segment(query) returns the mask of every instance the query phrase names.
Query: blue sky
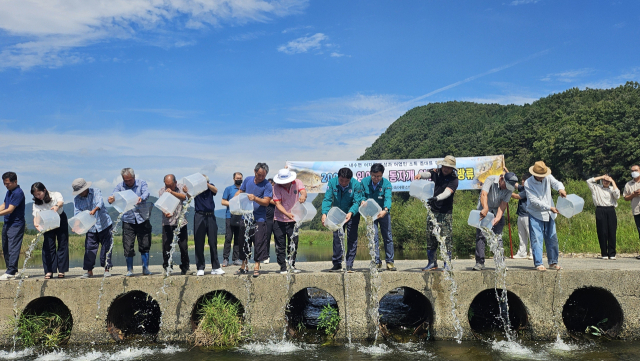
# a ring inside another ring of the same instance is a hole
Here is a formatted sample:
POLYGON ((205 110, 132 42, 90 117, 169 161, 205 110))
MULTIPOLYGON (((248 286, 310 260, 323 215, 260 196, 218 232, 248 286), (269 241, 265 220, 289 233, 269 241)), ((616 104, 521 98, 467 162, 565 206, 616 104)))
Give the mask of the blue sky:
POLYGON ((0 10, 0 172, 15 170, 24 189, 40 180, 51 190, 61 191, 70 201, 72 179, 83 177, 110 193, 122 167, 133 167, 157 195, 164 174, 173 173, 180 177, 197 172, 206 172, 219 187, 231 184, 231 173, 237 170, 249 175, 257 161, 268 162, 274 175, 286 160, 355 160, 399 115, 416 106, 452 100, 463 100, 487 103, 523 104, 572 87, 608 88, 640 79, 640 3, 636 1, 462 1, 152 0, 2 0, 0 10))

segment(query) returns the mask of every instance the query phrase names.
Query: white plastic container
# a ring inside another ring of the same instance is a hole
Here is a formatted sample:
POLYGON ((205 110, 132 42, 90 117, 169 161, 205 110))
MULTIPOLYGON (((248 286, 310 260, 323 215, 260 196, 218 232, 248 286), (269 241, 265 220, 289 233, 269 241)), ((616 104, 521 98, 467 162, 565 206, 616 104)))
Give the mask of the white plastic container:
POLYGON ((364 204, 359 207, 359 212, 362 216, 367 217, 373 217, 375 221, 377 216, 382 210, 382 209, 375 200, 371 199, 368 199, 364 204))
POLYGON ((73 232, 80 235, 85 234, 96 224, 96 217, 91 215, 90 211, 86 210, 79 213, 74 217, 70 218, 68 222, 73 232))
POLYGON ((164 192, 160 197, 155 203, 155 207, 162 211, 163 215, 164 214, 168 213, 173 214, 180 202, 178 198, 167 192, 164 192))
POLYGON ((200 173, 195 173, 182 179, 181 182, 183 184, 187 187, 187 192, 192 198, 199 194, 207 190, 208 187, 206 178, 200 173))
POLYGON ((115 199, 112 205, 119 213, 123 213, 133 209, 136 205, 139 197, 131 190, 126 190, 124 191, 118 192, 113 195, 115 199))
POLYGON ((325 227, 332 231, 338 231, 343 225, 346 221, 346 214, 340 208, 336 207, 332 207, 328 213, 324 223, 325 227))
POLYGON ((238 215, 244 215, 242 214, 253 212, 254 208, 253 201, 249 200, 247 193, 241 193, 234 197, 229 200, 229 209, 231 214, 238 215))
POLYGON ((424 180, 415 180, 411 182, 410 188, 409 195, 425 201, 430 198, 433 197, 434 193, 435 183, 428 180, 424 180))
POLYGON ((296 202, 294 206, 292 207, 291 212, 294 216, 295 221, 299 224, 310 221, 316 216, 317 212, 314 206, 310 203, 304 203, 296 202))
POLYGON ((569 194, 566 198, 558 197, 557 204, 556 209, 557 207, 558 212, 567 218, 570 218, 575 215, 579 213, 583 210, 584 204, 584 199, 583 199, 575 194, 569 194))
POLYGON ((60 224, 60 217, 56 211, 48 210, 38 212, 35 219, 36 227, 39 231, 44 232, 54 229, 59 228, 60 224))
POLYGON ((492 228, 492 222, 495 217, 493 213, 489 212, 487 214, 481 221, 480 218, 480 210, 472 210, 469 215, 468 221, 468 225, 477 228, 485 227, 486 228, 492 228))

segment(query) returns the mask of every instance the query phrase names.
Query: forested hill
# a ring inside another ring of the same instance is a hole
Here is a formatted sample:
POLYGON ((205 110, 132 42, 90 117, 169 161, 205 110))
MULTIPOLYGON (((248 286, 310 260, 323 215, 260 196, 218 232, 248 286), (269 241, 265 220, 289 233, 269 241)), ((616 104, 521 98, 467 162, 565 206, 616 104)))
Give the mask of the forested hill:
POLYGON ((460 157, 504 154, 507 168, 520 174, 537 160, 544 160, 558 179, 583 179, 607 172, 622 186, 630 177, 629 165, 640 162, 640 83, 629 82, 614 89, 571 89, 559 94, 554 94, 522 106, 457 102, 435 103, 411 109, 397 120, 368 148, 360 159, 365 160, 443 157, 448 154, 460 157))

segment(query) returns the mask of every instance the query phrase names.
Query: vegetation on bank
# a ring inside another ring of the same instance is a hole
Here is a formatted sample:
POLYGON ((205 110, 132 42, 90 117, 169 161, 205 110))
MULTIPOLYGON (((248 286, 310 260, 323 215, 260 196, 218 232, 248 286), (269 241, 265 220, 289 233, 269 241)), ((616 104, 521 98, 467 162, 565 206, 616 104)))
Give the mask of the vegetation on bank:
POLYGON ((237 346, 243 338, 243 331, 242 308, 239 302, 230 300, 224 292, 215 292, 204 297, 197 306, 197 326, 192 335, 191 340, 194 346, 205 347, 225 348, 237 346))
POLYGON ((71 321, 70 316, 66 318, 61 317, 58 313, 52 312, 44 312, 39 314, 23 313, 17 321, 12 321, 15 328, 17 322, 17 338, 19 343, 26 348, 37 346, 41 346, 46 348, 57 347, 66 344, 69 339, 71 332, 71 321))

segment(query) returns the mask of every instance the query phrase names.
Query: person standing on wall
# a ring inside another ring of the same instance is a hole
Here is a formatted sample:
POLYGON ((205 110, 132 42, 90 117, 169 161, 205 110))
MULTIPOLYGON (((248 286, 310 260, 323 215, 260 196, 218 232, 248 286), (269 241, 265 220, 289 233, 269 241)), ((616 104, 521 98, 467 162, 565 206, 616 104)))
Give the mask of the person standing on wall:
POLYGON ((141 254, 142 266, 143 275, 151 275, 149 268, 149 253, 151 242, 151 237, 152 227, 149 220, 150 212, 150 208, 147 202, 149 195, 148 187, 146 181, 142 180, 136 179, 134 170, 131 168, 123 168, 121 174, 123 181, 117 184, 108 200, 111 205, 115 200, 113 194, 121 191, 130 190, 134 192, 138 197, 138 202, 135 208, 126 212, 122 216, 122 232, 124 255, 126 259, 127 271, 126 276, 129 277, 133 276, 133 258, 135 255, 134 244, 137 237, 138 243, 138 249, 141 254))
POLYGON ((591 178, 586 181, 592 193, 592 199, 596 208, 596 222, 597 234, 601 251, 601 259, 608 260, 606 259, 616 260, 616 241, 617 217, 615 209, 617 206, 617 202, 620 197, 620 191, 611 177, 607 174, 598 177, 591 178), (600 180, 603 184, 597 184, 600 180))
MULTIPOLYGON (((640 165, 633 165, 631 168, 631 174, 632 180, 626 183, 624 189, 623 195, 624 199, 631 202, 631 207, 635 222, 636 228, 640 237, 640 165)), ((640 260, 640 254, 635 258, 640 260)))
POLYGON ((523 183, 530 177, 530 173, 525 173, 522 177, 522 184, 516 184, 516 191, 519 193, 512 193, 511 197, 518 200, 517 217, 518 215, 517 221, 519 241, 519 248, 517 253, 512 257, 515 259, 522 259, 527 258, 532 260, 533 258, 531 249, 529 227, 529 215, 526 206, 527 201, 526 194, 523 183), (527 244, 530 250, 527 253, 527 244))
POLYGON ((381 269, 382 263, 380 258, 379 241, 379 232, 378 227, 380 227, 384 244, 385 254, 386 268, 391 271, 396 271, 394 264, 394 247, 392 238, 391 219, 390 211, 392 204, 392 185, 390 181, 382 176, 385 169, 381 163, 374 163, 370 169, 370 175, 362 179, 361 183, 363 188, 363 200, 360 204, 364 204, 369 199, 373 199, 382 209, 374 221, 374 237, 377 268, 381 269))
MULTIPOLYGON (((419 173, 415 178, 416 180, 423 179, 429 179, 434 182, 434 196, 427 201, 441 230, 441 235, 445 240, 446 249, 445 251, 450 260, 453 248, 452 239, 452 214, 454 194, 457 189, 459 181, 457 174, 456 161, 455 157, 451 155, 447 155, 442 161, 438 162, 439 168, 424 172, 419 173)), ((433 232, 433 226, 429 220, 427 220, 427 249, 428 263, 426 267, 422 268, 422 271, 434 270, 438 268, 437 261, 437 250, 439 242, 433 232)))
POLYGON ((235 172, 233 175, 234 184, 227 187, 225 189, 222 196, 221 204, 226 207, 225 239, 223 253, 223 260, 222 267, 227 267, 229 264, 229 255, 232 255, 231 261, 236 265, 241 266, 242 262, 239 257, 240 247, 240 243, 244 236, 244 223, 241 215, 231 215, 229 207, 229 200, 238 192, 243 181, 243 174, 239 172, 235 172), (232 242, 233 240, 233 250, 231 253, 231 248, 232 242))
POLYGON ((189 269, 190 262, 188 252, 188 238, 187 221, 185 217, 180 219, 183 207, 183 203, 187 198, 184 185, 177 182, 174 174, 169 174, 164 177, 164 183, 165 187, 160 189, 158 193, 160 198, 166 192, 177 198, 180 201, 173 213, 164 213, 162 219, 162 241, 163 269, 167 272, 167 267, 174 267, 168 263, 171 256, 171 249, 174 237, 174 232, 178 227, 178 246, 180 250, 181 258, 181 262, 180 267, 182 275, 186 275, 189 269))
MULTIPOLYGON (((363 199, 363 193, 361 183, 354 179, 352 170, 345 167, 338 170, 338 177, 335 177, 328 181, 325 195, 322 204, 322 224, 324 225, 329 210, 333 207, 339 207, 346 215, 346 223, 342 226, 347 233, 347 239, 346 262, 347 272, 353 273, 353 263, 355 259, 357 249, 358 231, 358 227, 360 219, 359 206, 363 199)), ((339 232, 335 231, 333 234, 333 255, 332 257, 333 267, 329 270, 334 271, 342 270, 343 245, 340 239, 339 232)))
POLYGON ((221 275, 225 273, 220 266, 217 250, 217 238, 218 228, 215 213, 215 208, 214 197, 217 193, 218 189, 214 184, 210 183, 209 178, 205 175, 203 175, 207 181, 207 190, 194 197, 195 214, 194 215, 194 240, 196 263, 197 269, 196 276, 204 276, 204 271, 206 267, 204 252, 205 237, 208 238, 212 268, 211 275, 221 275))
POLYGON ((33 196, 33 211, 34 225, 38 228, 35 223, 38 213, 42 211, 51 210, 57 212, 60 218, 60 225, 58 228, 45 232, 43 236, 42 253, 42 258, 45 275, 44 279, 51 279, 54 272, 58 273, 58 278, 64 278, 69 269, 69 250, 68 245, 69 241, 68 220, 63 208, 64 202, 62 195, 58 192, 49 192, 42 182, 35 182, 30 189, 33 196))
POLYGON ((273 191, 273 200, 276 208, 274 214, 275 221, 273 231, 275 238, 275 246, 277 258, 277 262, 280 267, 280 273, 285 274, 288 272, 286 260, 286 256, 290 255, 292 261, 291 270, 294 274, 301 272, 295 268, 296 253, 298 246, 298 235, 293 235, 296 222, 291 211, 296 202, 305 203, 307 195, 303 182, 296 178, 297 174, 287 169, 281 169, 273 180, 275 184, 273 191), (294 244, 296 251, 290 254, 290 248, 292 243, 294 244))
POLYGON ((3 184, 7 189, 3 203, 0 207, 0 216, 4 216, 4 221, 2 231, 2 246, 5 263, 7 268, 4 274, 0 276, 0 281, 6 281, 15 278, 18 268, 18 261, 25 229, 25 196, 17 181, 17 175, 13 172, 7 172, 2 175, 3 184))
MULTIPOLYGON (((275 217, 276 205, 274 199, 272 198, 266 210, 266 217, 267 237, 268 249, 267 249, 269 253, 267 259, 262 263, 267 264, 270 262, 270 245, 273 234, 274 244, 276 239, 275 232, 275 220, 274 222, 275 217)), ((276 184, 273 179, 273 178, 269 178, 268 181, 274 189, 276 184)))

